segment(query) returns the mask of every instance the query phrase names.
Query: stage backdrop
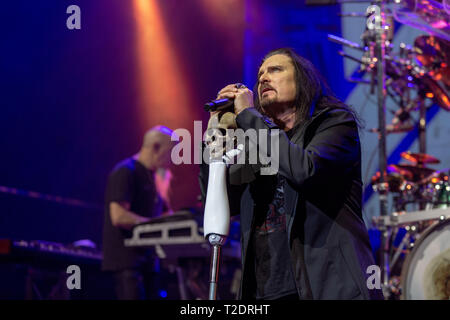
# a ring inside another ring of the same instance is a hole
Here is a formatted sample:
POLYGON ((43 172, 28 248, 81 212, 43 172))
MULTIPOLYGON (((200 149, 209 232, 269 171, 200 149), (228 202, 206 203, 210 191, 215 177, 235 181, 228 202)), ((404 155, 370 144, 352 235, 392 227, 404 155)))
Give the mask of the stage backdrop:
MULTIPOLYGON (((193 132, 194 120, 203 121, 204 130, 209 115, 203 109, 203 104, 214 98, 221 87, 229 83, 243 81, 244 3, 240 1, 224 1, 82 0, 33 1, 17 0, 3 3, 0 24, 2 35, 0 55, 0 238, 37 239, 66 242, 88 238, 100 245, 103 219, 103 199, 107 176, 117 162, 136 153, 140 149, 143 133, 152 126, 162 124, 174 129, 185 128, 193 132), (66 12, 70 5, 77 5, 81 10, 81 29, 68 29, 67 21, 71 14, 66 12)), ((197 165, 172 166, 173 174, 171 204, 174 210, 196 206, 200 191, 197 180, 198 170, 197 165)))
MULTIPOLYGON (((344 80, 345 76, 355 75, 356 64, 343 61, 337 52, 341 47, 328 41, 327 34, 332 33, 358 43, 365 26, 364 18, 339 18, 339 11, 365 11, 365 4, 309 7, 303 1, 235 0, 96 0, 71 0, 35 1, 17 0, 3 3, 0 27, 2 31, 0 57, 0 238, 37 239, 69 242, 87 237, 100 245, 103 214, 103 195, 107 177, 114 164, 138 151, 144 131, 157 124, 187 129, 193 134, 194 120, 201 121, 205 130, 208 116, 202 109, 203 103, 214 98, 218 90, 229 83, 242 82, 252 88, 260 60, 267 51, 284 46, 292 47, 314 63, 323 74, 336 94, 359 111, 367 126, 361 133, 363 145, 363 173, 365 185, 365 223, 378 213, 377 203, 367 182, 377 168, 376 137, 366 130, 375 126, 376 109, 366 87, 353 85, 344 80), (81 9, 81 29, 69 29, 66 24, 73 12, 66 9, 75 4, 81 9)), ((199 189, 197 179, 198 169, 196 165, 185 164, 173 167, 171 203, 175 210, 196 206, 199 189)), ((435 108, 429 110, 430 127, 428 131, 429 153, 440 158, 443 162, 435 168, 449 167, 449 114, 435 108)), ((399 152, 406 150, 417 151, 415 132, 388 137, 390 163, 399 162, 399 152)), ((396 29, 395 43, 402 41, 411 44, 420 32, 405 25, 396 29)))

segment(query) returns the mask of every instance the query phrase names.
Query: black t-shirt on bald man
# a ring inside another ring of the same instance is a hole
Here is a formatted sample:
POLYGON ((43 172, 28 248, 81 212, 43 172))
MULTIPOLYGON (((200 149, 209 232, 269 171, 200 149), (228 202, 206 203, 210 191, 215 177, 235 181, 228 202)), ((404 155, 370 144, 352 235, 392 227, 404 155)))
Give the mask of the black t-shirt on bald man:
POLYGON ((102 269, 105 271, 117 271, 130 268, 140 268, 152 263, 153 251, 147 248, 135 247, 124 247, 124 240, 132 236, 132 232, 112 225, 109 207, 111 202, 126 202, 130 203, 130 211, 138 215, 145 217, 155 217, 161 215, 167 208, 165 203, 157 192, 154 176, 154 172, 148 170, 138 161, 132 158, 128 158, 116 165, 116 166, 110 174, 108 179, 105 196, 105 210, 103 234, 103 260, 102 269))

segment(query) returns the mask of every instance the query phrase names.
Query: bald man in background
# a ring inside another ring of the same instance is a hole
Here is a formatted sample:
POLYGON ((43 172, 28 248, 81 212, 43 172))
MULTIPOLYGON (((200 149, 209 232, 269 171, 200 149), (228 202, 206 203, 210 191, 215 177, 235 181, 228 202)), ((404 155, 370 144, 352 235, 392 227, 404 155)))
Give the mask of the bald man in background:
POLYGON ((129 247, 124 247, 124 240, 131 237, 131 231, 134 225, 147 222, 152 217, 171 213, 168 204, 167 180, 170 176, 169 168, 171 151, 175 143, 171 140, 172 130, 163 126, 157 126, 147 131, 144 137, 142 147, 137 154, 118 163, 109 175, 105 196, 105 211, 103 231, 103 257, 102 270, 113 273, 117 298, 121 300, 127 300, 150 299, 152 292, 152 278, 155 256, 153 250, 145 248, 129 247), (164 186, 163 190, 157 186, 164 186))

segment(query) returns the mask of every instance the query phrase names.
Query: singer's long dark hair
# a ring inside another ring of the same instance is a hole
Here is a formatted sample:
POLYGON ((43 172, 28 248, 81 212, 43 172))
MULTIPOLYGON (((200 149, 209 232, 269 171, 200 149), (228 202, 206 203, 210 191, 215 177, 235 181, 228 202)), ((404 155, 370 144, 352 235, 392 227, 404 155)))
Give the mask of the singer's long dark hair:
MULTIPOLYGON (((296 90, 296 97, 294 103, 296 107, 296 119, 295 126, 310 118, 312 114, 312 108, 323 108, 327 107, 345 109, 351 113, 359 127, 360 123, 359 118, 354 110, 338 99, 331 90, 322 76, 310 61, 300 56, 292 48, 280 48, 269 52, 263 59, 260 65, 261 66, 267 58, 277 54, 287 55, 290 58, 295 70, 296 90)), ((261 112, 263 112, 258 97, 258 79, 254 87, 255 107, 261 112)))

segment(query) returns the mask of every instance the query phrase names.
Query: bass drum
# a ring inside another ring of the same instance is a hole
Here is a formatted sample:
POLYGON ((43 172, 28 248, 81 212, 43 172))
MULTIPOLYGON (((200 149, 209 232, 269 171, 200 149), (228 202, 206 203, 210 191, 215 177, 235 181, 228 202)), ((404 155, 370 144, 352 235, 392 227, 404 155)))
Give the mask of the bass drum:
POLYGON ((412 252, 408 255, 402 268, 401 281, 402 294, 401 298, 405 300, 450 300, 450 220, 444 220, 434 224, 424 231, 423 235, 418 239, 412 252))

